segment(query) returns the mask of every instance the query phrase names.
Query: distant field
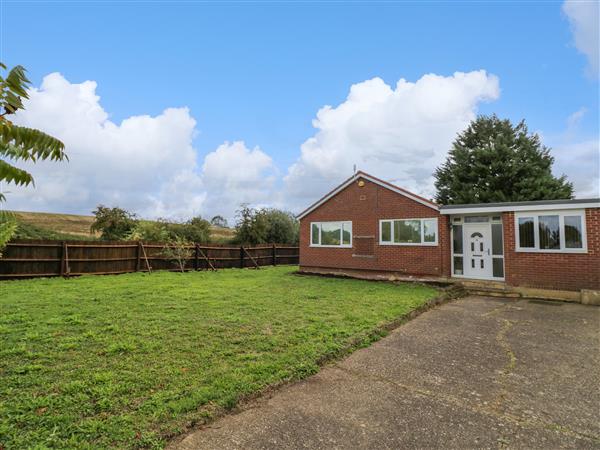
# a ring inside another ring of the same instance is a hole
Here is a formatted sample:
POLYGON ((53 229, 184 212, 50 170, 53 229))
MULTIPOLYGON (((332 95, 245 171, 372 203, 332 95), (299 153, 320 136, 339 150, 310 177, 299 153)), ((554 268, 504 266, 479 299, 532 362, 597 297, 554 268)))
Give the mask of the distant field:
MULTIPOLYGON (((44 238, 43 231, 48 229, 52 234, 47 237, 59 239, 65 238, 82 239, 99 238, 99 233, 90 233, 90 227, 94 220, 94 216, 65 214, 30 212, 21 212, 15 211, 19 221, 35 228, 39 235, 32 233, 27 237, 36 238, 44 238)), ((233 237, 235 230, 228 228, 211 227, 211 239, 218 242, 227 240, 233 237)))
POLYGON ((90 227, 94 220, 93 216, 76 215, 66 214, 43 213, 31 212, 15 212, 18 218, 21 222, 46 229, 57 233, 61 233, 80 237, 84 239, 91 237, 99 237, 99 233, 91 234, 90 227))

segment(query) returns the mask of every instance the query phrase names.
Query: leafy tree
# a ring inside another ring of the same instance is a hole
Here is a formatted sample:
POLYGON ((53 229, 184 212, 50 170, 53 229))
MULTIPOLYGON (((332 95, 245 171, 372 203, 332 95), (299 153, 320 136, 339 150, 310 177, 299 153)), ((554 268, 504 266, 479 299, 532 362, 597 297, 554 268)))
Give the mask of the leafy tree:
POLYGON ((158 221, 139 220, 133 229, 131 233, 127 238, 133 240, 138 240, 154 242, 167 242, 169 239, 169 233, 165 223, 158 221))
MULTIPOLYGON (((0 181, 26 186, 34 183, 34 179, 30 173, 13 165, 15 161, 35 161, 48 159, 58 161, 68 159, 64 151, 64 144, 59 140, 38 130, 15 125, 6 117, 23 108, 22 98, 28 98, 27 89, 30 83, 25 74, 25 69, 21 66, 14 66, 5 77, 0 74, 0 181)), ((7 71, 7 66, 0 62, 0 70, 7 71)), ((6 200, 4 195, 0 193, 0 201, 6 200)))
POLYGON ((480 116, 470 124, 468 128, 457 136, 446 162, 435 171, 436 201, 441 204, 485 203, 494 202, 566 199, 573 197, 573 186, 564 175, 557 178, 552 173, 552 166, 554 159, 550 154, 550 149, 542 145, 538 135, 529 133, 524 120, 515 126, 508 120, 501 120, 495 115, 490 116, 480 116))
POLYGON ((196 243, 205 243, 210 241, 210 223, 198 216, 187 221, 181 226, 174 228, 178 231, 174 233, 188 241, 196 243))
POLYGON ((111 208, 99 205, 93 213, 96 219, 91 226, 91 232, 97 231, 101 232, 101 239, 106 240, 121 240, 129 237, 137 224, 137 220, 135 214, 129 212, 123 209, 117 207, 111 208))
POLYGON ((248 244, 253 245, 266 242, 268 230, 268 225, 263 214, 246 204, 242 204, 236 214, 237 219, 235 241, 241 244, 248 244))
POLYGON ((211 225, 221 228, 227 228, 228 224, 226 219, 219 215, 213 217, 210 221, 211 225))
POLYGON ((265 209, 260 211, 267 223, 266 243, 277 243, 294 244, 298 243, 299 237, 299 222, 292 213, 276 209, 265 209))
POLYGON ((298 242, 299 227, 299 223, 291 213, 273 208, 256 210, 245 204, 240 207, 237 213, 236 237, 235 241, 242 244, 281 243, 286 243, 293 244, 298 242))
POLYGON ((139 220, 129 236, 130 239, 160 242, 169 242, 180 238, 192 243, 204 243, 210 240, 210 223, 200 217, 196 217, 184 222, 176 222, 165 219, 159 219, 156 221, 139 220))
POLYGON ((177 267, 181 272, 185 272, 185 267, 188 261, 192 256, 193 252, 191 243, 181 236, 177 236, 169 241, 163 248, 162 253, 166 258, 176 263, 177 267))

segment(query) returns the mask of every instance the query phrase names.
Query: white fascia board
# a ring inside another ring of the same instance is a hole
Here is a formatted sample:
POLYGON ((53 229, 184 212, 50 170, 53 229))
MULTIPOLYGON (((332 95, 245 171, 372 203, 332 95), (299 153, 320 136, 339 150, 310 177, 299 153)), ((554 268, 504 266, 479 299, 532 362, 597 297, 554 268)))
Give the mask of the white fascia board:
POLYGON ((492 213, 520 211, 533 211, 556 210, 582 209, 589 208, 600 208, 600 202, 593 202, 589 203, 570 203, 558 204, 558 203, 542 205, 495 206, 496 207, 460 208, 445 208, 440 210, 440 214, 445 215, 475 214, 486 213, 492 213))

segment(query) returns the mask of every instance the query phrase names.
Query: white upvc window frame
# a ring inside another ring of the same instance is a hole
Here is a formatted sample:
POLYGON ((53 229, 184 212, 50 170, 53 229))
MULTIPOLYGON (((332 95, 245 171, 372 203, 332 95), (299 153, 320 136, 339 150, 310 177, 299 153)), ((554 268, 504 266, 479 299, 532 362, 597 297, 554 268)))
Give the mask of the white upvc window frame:
POLYGON ((439 225, 438 218, 434 217, 429 217, 425 218, 407 218, 385 219, 379 219, 379 245, 386 246, 390 245, 393 246, 438 246, 439 238, 439 225), (406 243, 394 242, 394 221, 420 221, 420 225, 421 243, 406 243), (424 221, 435 221, 435 242, 424 242, 424 221), (382 241, 382 227, 384 222, 391 222, 391 241, 382 241))
POLYGON ((346 220, 335 220, 331 221, 310 222, 310 242, 309 247, 326 248, 352 248, 353 239, 352 230, 352 221, 346 220), (322 224, 327 224, 329 223, 340 223, 341 234, 340 239, 340 245, 321 245, 321 235, 322 234, 321 227, 322 224), (350 244, 343 244, 343 232, 345 228, 344 226, 349 224, 350 230, 350 244), (313 240, 313 225, 318 225, 319 235, 319 243, 314 245, 313 240))
POLYGON ((515 241, 515 251, 519 252, 536 253, 588 253, 587 244, 586 219, 585 210, 537 210, 535 211, 523 211, 515 212, 514 217, 515 241), (540 249, 539 230, 539 216, 554 216, 559 216, 559 229, 560 249, 540 249), (581 218, 582 234, 582 248, 566 248, 564 220, 565 216, 578 216, 581 218), (534 241, 535 247, 520 247, 519 218, 533 218, 534 226, 534 241))

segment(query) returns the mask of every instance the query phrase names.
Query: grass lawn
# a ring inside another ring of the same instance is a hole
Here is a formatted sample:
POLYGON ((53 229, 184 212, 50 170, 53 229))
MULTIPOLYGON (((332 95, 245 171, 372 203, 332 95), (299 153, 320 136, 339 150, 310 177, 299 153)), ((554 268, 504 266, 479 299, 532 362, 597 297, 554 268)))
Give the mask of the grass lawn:
POLYGON ((384 334, 377 328, 414 309, 436 295, 435 289, 413 284, 396 285, 355 280, 300 276, 292 274, 298 268, 289 266, 254 270, 229 269, 213 272, 130 274, 115 276, 87 276, 70 279, 42 279, 0 282, 0 448, 120 448, 163 447, 169 438, 191 424, 233 407, 240 398, 283 381, 300 379, 316 372, 323 357, 339 355, 349 344, 366 345, 384 334))

